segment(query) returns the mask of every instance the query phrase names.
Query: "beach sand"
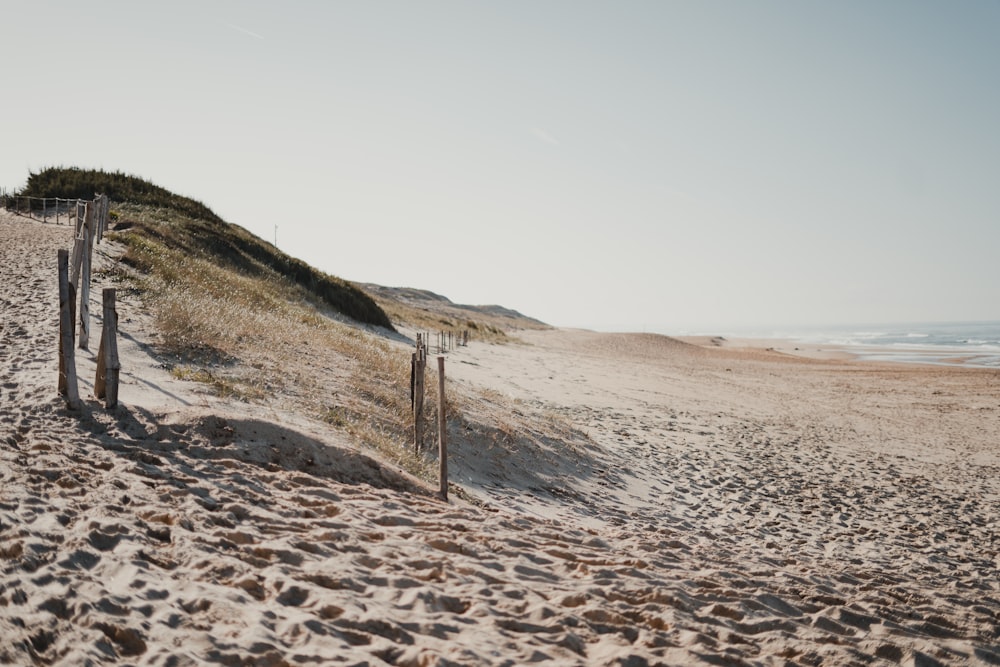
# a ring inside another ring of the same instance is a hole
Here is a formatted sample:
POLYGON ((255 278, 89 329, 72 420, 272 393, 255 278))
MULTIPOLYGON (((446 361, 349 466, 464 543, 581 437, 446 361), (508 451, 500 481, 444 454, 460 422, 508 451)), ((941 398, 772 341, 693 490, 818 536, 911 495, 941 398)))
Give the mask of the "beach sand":
MULTIPOLYGON (((995 370, 877 364, 642 334, 608 334, 570 330, 519 331, 508 345, 471 344, 449 355, 451 502, 442 502, 423 484, 360 450, 341 432, 270 404, 228 403, 166 373, 150 352, 150 322, 129 292, 119 294, 123 375, 118 408, 107 412, 92 395, 95 342, 78 356, 84 407, 71 413, 56 394, 56 250, 70 247, 70 228, 31 222, 0 213, 0 641, 1 664, 258 665, 347 664, 441 665, 850 664, 1000 664, 1000 374, 995 370)), ((113 247, 100 245, 98 263, 113 261, 113 247)))

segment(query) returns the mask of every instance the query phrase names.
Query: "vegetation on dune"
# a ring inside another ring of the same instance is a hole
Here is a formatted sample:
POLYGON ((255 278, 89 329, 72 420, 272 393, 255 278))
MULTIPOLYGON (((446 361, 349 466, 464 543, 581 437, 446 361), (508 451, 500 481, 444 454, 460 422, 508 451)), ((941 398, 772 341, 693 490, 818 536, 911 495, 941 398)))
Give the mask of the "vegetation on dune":
POLYGON ((493 343, 503 343, 517 341, 508 332, 523 329, 546 329, 550 327, 544 323, 500 306, 476 306, 457 304, 445 297, 426 290, 410 288, 388 287, 372 284, 359 284, 360 288, 370 295, 394 321, 404 322, 411 328, 429 333, 433 337, 436 332, 448 332, 460 335, 465 330, 476 340, 493 343))
MULTIPOLYGON (((441 310, 366 286, 366 290, 317 270, 236 225, 226 223, 201 203, 174 194, 137 177, 110 172, 60 168, 32 174, 20 196, 91 199, 96 193, 108 194, 112 202, 110 239, 122 245, 122 252, 106 277, 136 291, 154 316, 161 357, 175 377, 199 382, 218 395, 236 400, 259 402, 305 414, 326 423, 377 452, 379 457, 429 481, 435 475, 426 457, 413 451, 409 351, 389 344, 384 337, 359 327, 359 323, 393 329, 391 319, 428 332, 470 330, 477 340, 508 341, 504 328, 521 324, 494 313, 465 310, 443 299, 441 310)), ((425 433, 431 433, 438 399, 435 383, 431 383, 425 402, 425 433)))
POLYGON ((228 223, 214 223, 174 214, 169 211, 124 205, 117 208, 120 221, 115 229, 126 229, 120 237, 130 248, 124 260, 145 271, 153 267, 163 275, 168 276, 177 270, 175 266, 198 258, 208 264, 205 269, 209 274, 222 268, 250 280, 276 281, 285 284, 291 291, 284 296, 310 301, 321 310, 330 309, 360 323, 393 329, 390 319, 373 299, 349 282, 322 272, 295 258, 289 256, 239 226, 228 223), (159 255, 166 252, 171 255, 171 262, 158 261, 159 255))
MULTIPOLYGON (((409 355, 353 323, 330 317, 328 292, 343 281, 316 272, 316 276, 292 270, 284 273, 279 267, 304 265, 267 256, 269 245, 236 226, 195 220, 165 209, 126 204, 115 207, 119 222, 108 236, 125 247, 109 277, 136 288, 155 317, 160 350, 174 377, 200 382, 218 395, 236 400, 265 402, 311 416, 344 432, 346 436, 375 450, 381 458, 427 480, 432 476, 427 462, 408 447, 412 422, 409 410, 409 355)), ((357 302, 371 301, 363 293, 357 302)))
POLYGON ((420 308, 403 302, 387 299, 369 291, 371 296, 393 321, 404 322, 412 328, 429 334, 432 342, 437 332, 447 332, 458 335, 467 330, 475 340, 492 343, 504 343, 512 340, 503 329, 492 324, 471 319, 463 319, 438 312, 420 308))
POLYGON ((171 192, 139 177, 118 172, 111 172, 70 167, 52 167, 30 175, 24 189, 10 196, 15 197, 55 197, 71 199, 92 199, 95 194, 104 194, 117 203, 127 203, 172 210, 177 214, 209 222, 222 223, 222 219, 201 202, 171 192))
POLYGON ((106 194, 114 204, 116 217, 123 218, 120 227, 132 226, 125 238, 131 246, 130 258, 135 262, 168 274, 173 270, 167 263, 150 261, 159 249, 182 252, 187 258, 199 257, 252 278, 278 277, 300 288, 300 296, 361 323, 392 329, 389 317, 370 297, 350 283, 320 271, 280 251, 272 245, 238 226, 225 222, 203 203, 173 193, 139 177, 116 172, 58 167, 30 174, 26 187, 15 196, 77 198, 90 199, 97 193, 106 194))
MULTIPOLYGON (((261 252, 263 242, 232 225, 215 225, 172 216, 160 209, 121 205, 113 238, 125 244, 121 272, 141 287, 156 316, 162 349, 172 355, 171 370, 175 377, 203 383, 219 396, 246 401, 282 401, 284 406, 322 421, 375 451, 379 457, 431 483, 436 473, 431 461, 413 450, 410 396, 410 351, 392 346, 383 338, 326 316, 316 281, 302 279, 294 268, 306 266, 293 259, 292 269, 261 252)), ((430 331, 470 329, 477 341, 509 341, 502 329, 484 322, 448 318, 388 300, 383 303, 400 322, 430 331)), ((436 382, 429 382, 424 414, 427 443, 432 442, 438 399, 436 382)), ((449 395, 449 403, 460 404, 462 397, 449 395)))

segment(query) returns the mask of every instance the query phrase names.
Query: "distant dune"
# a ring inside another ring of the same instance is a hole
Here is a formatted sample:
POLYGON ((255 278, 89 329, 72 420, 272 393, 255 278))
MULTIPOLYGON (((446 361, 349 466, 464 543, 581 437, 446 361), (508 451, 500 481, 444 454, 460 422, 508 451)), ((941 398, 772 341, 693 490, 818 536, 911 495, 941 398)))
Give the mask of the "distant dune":
POLYGON ((505 328, 526 328, 530 329, 545 328, 550 326, 539 320, 526 316, 515 310, 498 305, 467 305, 454 303, 446 297, 427 290, 403 287, 389 287, 368 283, 358 283, 359 287, 380 298, 398 301, 412 307, 459 319, 465 316, 475 315, 491 324, 505 328))

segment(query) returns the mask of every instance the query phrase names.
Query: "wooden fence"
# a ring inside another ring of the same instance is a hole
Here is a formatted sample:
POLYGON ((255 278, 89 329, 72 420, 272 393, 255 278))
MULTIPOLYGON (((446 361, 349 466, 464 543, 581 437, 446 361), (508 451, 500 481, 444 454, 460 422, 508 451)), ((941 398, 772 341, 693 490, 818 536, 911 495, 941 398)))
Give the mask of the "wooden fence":
MULTIPOLYGON (((97 195, 94 200, 35 199, 42 202, 42 211, 50 210, 46 202, 53 201, 53 208, 58 210, 58 202, 73 201, 75 209, 67 221, 76 221, 72 252, 63 249, 58 252, 59 299, 60 308, 59 359, 59 375, 58 392, 65 397, 69 409, 79 409, 80 401, 76 370, 75 345, 77 326, 77 313, 79 313, 79 349, 88 350, 90 335, 90 287, 92 280, 92 261, 94 245, 103 239, 109 216, 109 201, 106 195, 97 195)), ((118 398, 118 382, 120 367, 117 348, 117 315, 115 310, 116 294, 115 289, 104 289, 103 294, 103 324, 97 363, 95 382, 95 396, 104 400, 107 408, 116 407, 118 398)))
POLYGON ((84 205, 89 200, 60 198, 43 198, 9 195, 3 192, 0 197, 4 207, 14 214, 47 223, 64 224, 77 224, 84 205))
MULTIPOLYGON (((411 358, 411 406, 413 414, 413 432, 415 453, 419 454, 423 445, 423 414, 425 387, 426 355, 425 334, 416 334, 416 349, 411 358)), ((448 500, 447 438, 445 384, 445 357, 437 356, 438 372, 438 415, 439 493, 443 500, 448 500)))
MULTIPOLYGON (((416 350, 412 356, 410 368, 410 406, 413 411, 413 449, 418 455, 423 445, 424 401, 425 376, 427 368, 427 348, 424 342, 427 338, 425 334, 417 334, 416 350)), ((446 403, 444 392, 444 357, 438 356, 438 480, 440 497, 448 501, 448 433, 446 403)))
MULTIPOLYGON (((67 224, 76 224, 72 252, 63 249, 58 251, 59 319, 59 367, 58 390, 72 410, 78 409, 80 404, 75 355, 76 314, 79 313, 79 349, 88 349, 90 333, 89 295, 92 278, 92 258, 94 245, 101 242, 107 227, 109 212, 109 200, 104 194, 89 201, 74 199, 13 197, 0 193, 10 209, 18 214, 47 222, 53 217, 58 225, 64 216, 67 224)), ((103 289, 103 327, 98 353, 94 392, 96 398, 105 400, 106 408, 117 406, 120 369, 116 335, 117 330, 116 293, 113 288, 103 289)), ((411 406, 414 418, 413 437, 414 448, 418 454, 423 446, 423 413, 427 351, 430 333, 417 334, 416 350, 412 356, 411 377, 411 406)), ((446 407, 444 356, 438 356, 438 410, 439 494, 446 501, 448 492, 446 407)), ((438 354, 469 344, 468 330, 457 333, 446 331, 436 332, 438 354)))
MULTIPOLYGON (((441 354, 459 347, 467 346, 470 338, 470 333, 467 329, 458 332, 442 330, 434 333, 436 344, 437 353, 441 354)), ((425 348, 429 348, 432 336, 430 332, 424 332, 417 337, 422 336, 425 348)))

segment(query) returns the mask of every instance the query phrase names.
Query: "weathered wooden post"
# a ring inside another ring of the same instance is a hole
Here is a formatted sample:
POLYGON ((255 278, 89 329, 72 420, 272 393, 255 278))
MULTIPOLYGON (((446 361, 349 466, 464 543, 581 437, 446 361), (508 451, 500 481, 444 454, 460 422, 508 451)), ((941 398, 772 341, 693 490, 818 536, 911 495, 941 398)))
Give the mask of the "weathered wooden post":
POLYGON ((69 279, 72 284, 77 287, 79 286, 79 276, 82 262, 84 247, 83 243, 84 239, 83 230, 90 207, 88 204, 83 204, 82 215, 79 205, 77 211, 77 218, 76 229, 74 239, 73 253, 71 258, 69 279))
POLYGON ((69 255, 68 250, 58 250, 58 282, 60 311, 59 342, 59 367, 58 392, 66 398, 67 405, 71 410, 79 408, 80 403, 75 364, 74 337, 74 318, 75 290, 69 279, 69 255))
POLYGON ((423 411, 425 392, 425 381, 426 351, 418 334, 417 349, 413 356, 414 361, 413 372, 413 399, 414 437, 414 451, 419 454, 423 443, 423 411))
POLYGON ((93 233, 95 244, 101 240, 103 232, 102 226, 104 214, 104 202, 103 195, 97 195, 95 198, 96 209, 95 213, 93 233))
POLYGON ((101 242, 106 231, 109 215, 109 208, 110 204, 108 196, 103 194, 98 197, 99 207, 98 209, 99 213, 96 228, 97 228, 96 241, 101 242))
POLYGON ((448 496, 447 444, 447 433, 445 398, 445 370, 444 368, 445 360, 443 356, 439 356, 437 360, 439 376, 439 400, 438 411, 439 433, 439 480, 440 494, 443 500, 447 500, 448 496))
POLYGON ((102 293, 103 315, 102 334, 98 354, 95 384, 95 397, 105 399, 105 406, 108 410, 117 406, 120 369, 116 335, 117 329, 116 290, 112 288, 105 288, 102 293))
POLYGON ((91 267, 94 238, 95 216, 97 206, 89 206, 83 228, 82 253, 82 275, 77 287, 81 298, 79 311, 80 315, 80 322, 79 345, 80 349, 88 349, 89 344, 90 322, 89 302, 91 277, 91 267))

